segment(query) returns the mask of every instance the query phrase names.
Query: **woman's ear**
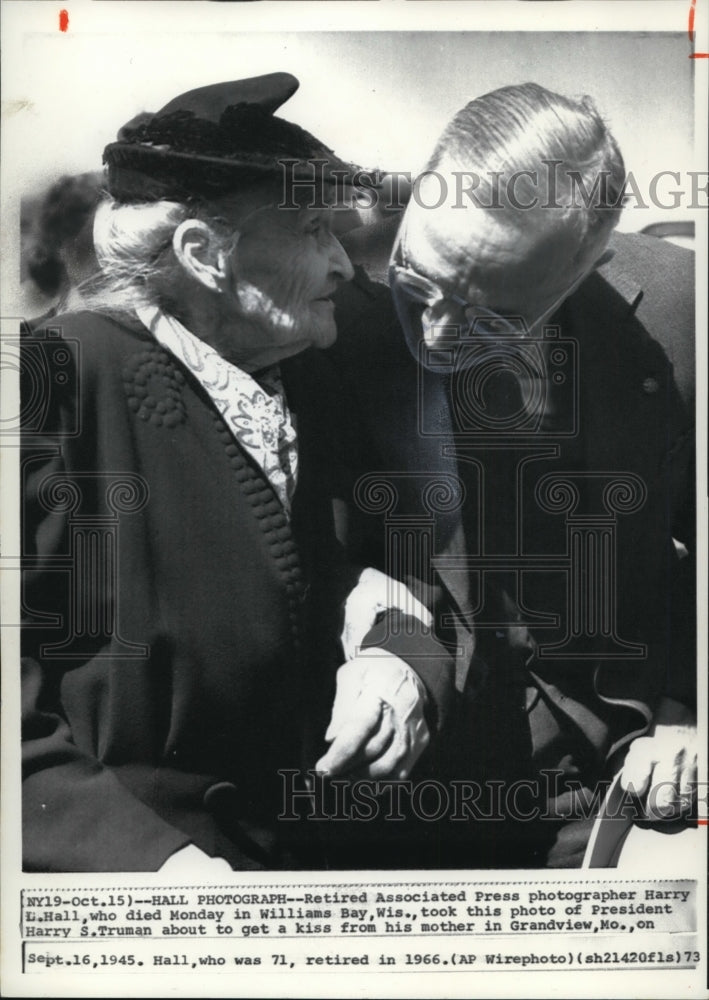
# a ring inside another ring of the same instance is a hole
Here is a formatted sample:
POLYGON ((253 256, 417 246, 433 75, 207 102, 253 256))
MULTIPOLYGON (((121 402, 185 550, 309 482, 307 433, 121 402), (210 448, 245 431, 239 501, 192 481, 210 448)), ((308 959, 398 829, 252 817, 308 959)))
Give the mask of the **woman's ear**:
POLYGON ((221 242, 209 225, 197 219, 188 219, 179 224, 173 235, 173 249, 178 261, 185 270, 205 287, 219 294, 224 290, 228 273, 228 256, 221 245, 221 242))

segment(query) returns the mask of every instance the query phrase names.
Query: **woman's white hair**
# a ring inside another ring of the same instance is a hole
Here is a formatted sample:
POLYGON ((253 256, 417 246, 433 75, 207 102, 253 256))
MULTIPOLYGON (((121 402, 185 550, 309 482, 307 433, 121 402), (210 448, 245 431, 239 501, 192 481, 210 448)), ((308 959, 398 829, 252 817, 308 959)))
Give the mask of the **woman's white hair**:
POLYGON ((207 224, 212 232, 216 249, 231 253, 238 240, 239 220, 260 207, 276 203, 278 192, 271 178, 212 200, 198 199, 184 201, 164 200, 124 204, 109 197, 98 206, 95 214, 93 235, 96 254, 102 273, 81 292, 87 308, 116 311, 131 311, 141 305, 157 305, 162 308, 168 308, 184 295, 185 271, 177 260, 172 243, 174 232, 180 224, 189 219, 197 219, 207 224))
POLYGON ((93 234, 96 255, 102 272, 83 295, 88 308, 106 308, 123 311, 142 305, 160 304, 166 290, 174 284, 179 268, 172 246, 173 234, 182 221, 195 215, 194 210, 186 204, 173 201, 162 201, 133 204, 122 204, 110 198, 100 204, 95 214, 93 234))
POLYGON ((93 236, 96 255, 102 272, 81 291, 84 304, 89 309, 128 312, 141 305, 156 305, 162 308, 170 308, 181 298, 186 275, 173 250, 173 237, 178 225, 189 219, 199 219, 210 227, 218 249, 230 251, 238 238, 234 223, 221 216, 219 203, 180 202, 169 200, 124 204, 109 198, 99 205, 94 220, 93 236))

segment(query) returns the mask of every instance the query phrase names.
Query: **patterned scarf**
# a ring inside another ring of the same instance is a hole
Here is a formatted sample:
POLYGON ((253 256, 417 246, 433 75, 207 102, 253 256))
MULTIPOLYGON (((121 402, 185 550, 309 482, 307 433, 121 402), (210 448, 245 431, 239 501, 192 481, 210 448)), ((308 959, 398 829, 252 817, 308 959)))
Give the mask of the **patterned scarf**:
POLYGON ((296 485, 298 459, 296 427, 286 401, 279 367, 275 365, 260 371, 257 378, 243 371, 223 358, 212 348, 188 331, 178 320, 154 307, 139 307, 136 311, 140 319, 159 343, 191 371, 211 398, 235 439, 253 458, 264 472, 288 514, 296 485))

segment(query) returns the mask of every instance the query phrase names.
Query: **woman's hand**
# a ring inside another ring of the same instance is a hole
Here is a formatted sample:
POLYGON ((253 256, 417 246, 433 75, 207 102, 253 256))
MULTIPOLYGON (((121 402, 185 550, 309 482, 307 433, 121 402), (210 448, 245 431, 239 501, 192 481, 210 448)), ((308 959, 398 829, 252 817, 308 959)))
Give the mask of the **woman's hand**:
POLYGON ((426 692, 416 673, 401 659, 379 648, 369 648, 338 669, 337 686, 331 720, 324 738, 332 744, 314 768, 330 776, 346 774, 375 778, 405 779, 431 739, 424 716, 426 692))

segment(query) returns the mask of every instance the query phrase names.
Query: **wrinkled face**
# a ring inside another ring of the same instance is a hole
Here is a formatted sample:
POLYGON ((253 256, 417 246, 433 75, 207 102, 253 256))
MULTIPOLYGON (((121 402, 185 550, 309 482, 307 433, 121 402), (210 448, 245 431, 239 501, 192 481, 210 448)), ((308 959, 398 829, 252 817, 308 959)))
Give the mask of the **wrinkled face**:
POLYGON ((272 205, 256 209, 240 221, 238 241, 230 259, 235 312, 258 332, 261 348, 271 348, 277 356, 284 357, 312 346, 323 348, 331 345, 336 338, 332 296, 341 281, 351 280, 353 269, 345 252, 331 231, 331 209, 318 210, 308 208, 282 209, 272 205))
MULTIPOLYGON (((504 212, 487 211, 471 206, 465 209, 449 207, 428 210, 415 203, 409 203, 394 257, 395 262, 435 284, 438 294, 419 304, 419 315, 424 314, 418 332, 430 347, 440 346, 467 329, 466 325, 485 319, 494 336, 495 322, 487 317, 490 312, 500 317, 522 317, 529 331, 538 326, 583 279, 605 248, 608 237, 606 233, 580 254, 575 233, 562 227, 541 227, 529 219, 529 225, 517 227, 505 223, 504 212)), ((426 297, 426 280, 420 298, 426 297)))

